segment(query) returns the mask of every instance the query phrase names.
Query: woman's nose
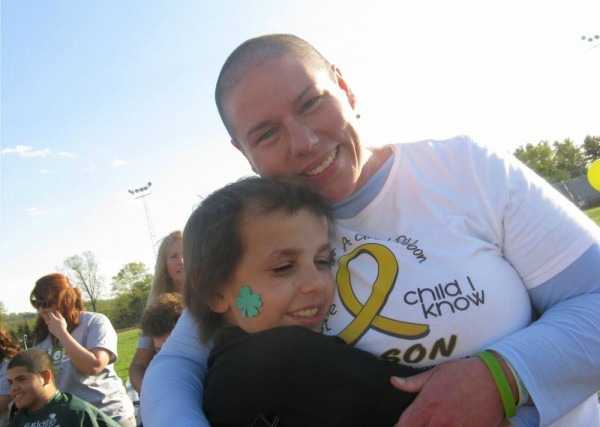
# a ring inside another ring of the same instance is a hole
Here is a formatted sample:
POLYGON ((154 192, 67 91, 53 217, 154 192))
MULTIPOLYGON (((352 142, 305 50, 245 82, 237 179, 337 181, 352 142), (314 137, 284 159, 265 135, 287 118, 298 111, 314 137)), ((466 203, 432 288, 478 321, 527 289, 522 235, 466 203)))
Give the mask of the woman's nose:
POLYGON ((311 152, 313 147, 318 141, 318 137, 317 135, 310 126, 302 123, 296 123, 289 127, 289 145, 290 151, 293 155, 300 156, 306 155, 311 152))

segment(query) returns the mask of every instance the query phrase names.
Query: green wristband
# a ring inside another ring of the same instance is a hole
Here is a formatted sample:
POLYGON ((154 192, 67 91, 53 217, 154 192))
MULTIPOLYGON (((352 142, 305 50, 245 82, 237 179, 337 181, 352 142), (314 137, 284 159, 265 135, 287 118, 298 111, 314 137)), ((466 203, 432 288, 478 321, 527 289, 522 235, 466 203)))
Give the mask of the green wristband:
POLYGON ((476 355, 487 365, 499 392, 504 408, 505 419, 510 419, 516 415, 516 406, 510 386, 501 366, 495 357, 488 351, 484 351, 476 355))

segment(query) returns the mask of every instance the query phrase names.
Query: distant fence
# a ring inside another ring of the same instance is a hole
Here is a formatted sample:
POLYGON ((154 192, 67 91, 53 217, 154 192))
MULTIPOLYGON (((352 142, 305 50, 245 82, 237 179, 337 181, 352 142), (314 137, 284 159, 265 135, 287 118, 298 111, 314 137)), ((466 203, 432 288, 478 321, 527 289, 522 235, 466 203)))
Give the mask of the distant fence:
POLYGON ((592 187, 587 178, 587 176, 581 176, 579 177, 553 184, 555 188, 569 199, 575 204, 582 209, 588 209, 596 206, 600 206, 600 192, 592 187))

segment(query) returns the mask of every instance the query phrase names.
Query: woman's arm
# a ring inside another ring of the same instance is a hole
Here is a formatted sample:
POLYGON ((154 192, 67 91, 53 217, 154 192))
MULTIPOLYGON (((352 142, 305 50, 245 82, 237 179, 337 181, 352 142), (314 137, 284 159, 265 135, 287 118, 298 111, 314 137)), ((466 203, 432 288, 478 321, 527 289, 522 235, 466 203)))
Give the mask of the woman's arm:
POLYGON ((202 410, 202 404, 204 391, 203 382, 207 369, 207 360, 210 349, 199 344, 198 337, 198 327, 188 311, 185 309, 176 326, 159 353, 152 360, 144 376, 142 391, 140 399, 140 405, 144 427, 162 427, 170 425, 180 427, 203 427, 210 426, 202 410))
POLYGON ((143 379, 146 371, 151 361, 154 357, 156 353, 155 351, 147 348, 138 347, 134 355, 129 368, 129 378, 132 385, 135 390, 140 394, 143 379))
POLYGON ((46 320, 50 333, 58 339, 68 355, 72 364, 77 370, 86 375, 97 375, 104 369, 111 360, 111 353, 103 348, 96 347, 88 349, 79 344, 68 331, 66 321, 57 310, 53 313, 48 313, 46 320))
POLYGON ((531 298, 537 310, 542 313, 541 318, 529 327, 494 344, 490 347, 502 354, 511 364, 520 375, 534 401, 540 420, 540 425, 544 425, 562 416, 584 400, 595 394, 600 388, 600 244, 595 244, 570 266, 552 279, 530 291, 531 298))

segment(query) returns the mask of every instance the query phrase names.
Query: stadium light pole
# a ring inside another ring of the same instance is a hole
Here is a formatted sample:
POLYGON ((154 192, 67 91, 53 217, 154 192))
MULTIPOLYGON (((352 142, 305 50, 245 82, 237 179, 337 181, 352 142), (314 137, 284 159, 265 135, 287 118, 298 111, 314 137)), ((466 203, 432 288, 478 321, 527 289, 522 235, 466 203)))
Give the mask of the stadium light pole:
POLYGON ((129 189, 128 192, 136 199, 142 199, 146 217, 148 229, 150 236, 152 248, 155 258, 157 257, 155 246, 156 238, 153 224, 151 218, 148 206, 146 199, 151 193, 150 187, 152 186, 152 182, 148 182, 145 186, 133 189, 129 189))

